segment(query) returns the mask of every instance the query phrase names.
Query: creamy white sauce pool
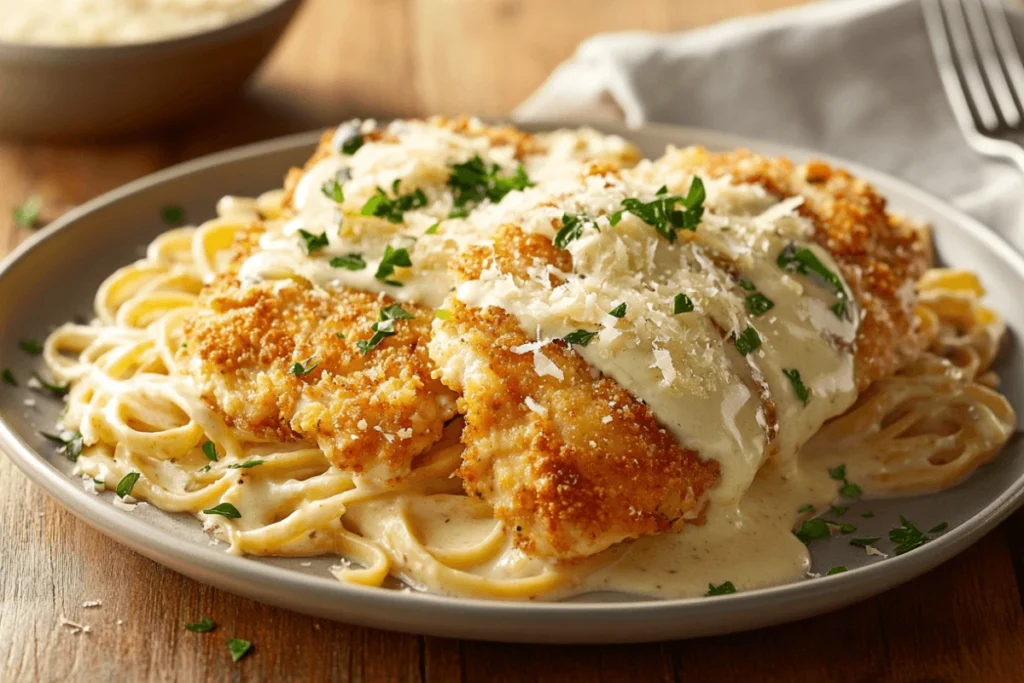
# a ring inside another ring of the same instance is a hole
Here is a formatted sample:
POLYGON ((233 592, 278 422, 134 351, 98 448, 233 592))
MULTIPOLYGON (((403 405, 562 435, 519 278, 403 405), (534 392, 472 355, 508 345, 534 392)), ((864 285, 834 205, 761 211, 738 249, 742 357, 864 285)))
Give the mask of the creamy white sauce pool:
POLYGON ((240 20, 276 4, 282 0, 0 0, 0 41, 61 45, 99 45, 146 42, 208 31, 240 20))

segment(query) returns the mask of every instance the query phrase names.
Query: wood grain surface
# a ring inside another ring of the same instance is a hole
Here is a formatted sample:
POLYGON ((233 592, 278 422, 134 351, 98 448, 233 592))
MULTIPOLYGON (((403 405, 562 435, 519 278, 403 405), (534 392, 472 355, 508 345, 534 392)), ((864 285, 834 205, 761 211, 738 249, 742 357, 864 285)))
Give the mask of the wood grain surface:
MULTIPOLYGON (((646 645, 590 647, 505 645, 409 636, 323 621, 272 608, 203 586, 131 552, 86 526, 40 492, 5 458, 0 458, 0 681, 518 681, 757 681, 1024 681, 1024 613, 1017 581, 1024 571, 1024 518, 1019 514, 956 559, 910 584, 833 614, 785 626, 724 637, 646 645), (232 663, 225 641, 233 636, 253 640, 256 649, 239 663, 232 663), (207 614, 221 626, 212 634, 190 634, 182 624, 207 614), (91 626, 91 633, 74 635, 60 617, 91 626), (82 607, 90 600, 103 601, 100 607, 82 607)), ((795 0, 308 0, 286 37, 248 93, 196 121, 150 137, 91 146, 0 145, 0 255, 30 234, 12 223, 9 208, 38 192, 44 200, 43 221, 120 184, 183 160, 250 141, 326 125, 351 116, 397 116, 448 113, 505 114, 586 36, 601 31, 621 29, 681 30, 723 18, 795 4, 795 0)))

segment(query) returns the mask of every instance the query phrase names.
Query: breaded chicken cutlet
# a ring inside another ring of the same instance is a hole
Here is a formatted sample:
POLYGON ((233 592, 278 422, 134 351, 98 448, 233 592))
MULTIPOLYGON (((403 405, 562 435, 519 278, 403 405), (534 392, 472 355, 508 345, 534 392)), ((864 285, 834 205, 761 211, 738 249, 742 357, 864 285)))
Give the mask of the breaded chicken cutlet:
MULTIPOLYGON (((627 539, 681 528, 685 522, 700 521, 706 494, 715 484, 717 465, 705 455, 684 447, 655 420, 646 404, 591 367, 565 340, 547 342, 543 354, 559 370, 539 373, 523 349, 536 340, 511 313, 495 306, 477 308, 461 304, 456 293, 445 304, 451 315, 435 324, 430 348, 445 383, 460 393, 460 409, 466 416, 464 463, 460 472, 469 493, 487 500, 515 534, 516 541, 525 551, 558 560, 576 560, 627 539)), ((813 240, 834 256, 861 316, 853 343, 834 342, 854 353, 855 384, 859 389, 897 370, 921 348, 913 323, 913 283, 928 264, 922 235, 887 216, 884 202, 867 184, 818 162, 800 168, 783 159, 770 159, 746 153, 712 155, 699 148, 670 153, 645 170, 658 179, 670 168, 713 177, 729 174, 736 183, 755 183, 776 198, 803 196, 799 212, 813 223, 813 240)), ((472 281, 489 269, 522 284, 547 276, 556 287, 575 267, 568 253, 551 242, 563 240, 576 217, 555 218, 548 234, 526 234, 514 224, 502 227, 492 246, 467 248, 453 267, 462 282, 472 281)), ((750 365, 739 378, 753 387, 761 406, 757 418, 771 454, 778 431, 773 393, 746 351, 728 351, 734 363, 750 365)), ((720 344, 730 349, 737 338, 723 329, 720 344)), ((745 291, 754 287, 733 273, 728 276, 745 291)), ((680 242, 692 236, 680 230, 680 242)))

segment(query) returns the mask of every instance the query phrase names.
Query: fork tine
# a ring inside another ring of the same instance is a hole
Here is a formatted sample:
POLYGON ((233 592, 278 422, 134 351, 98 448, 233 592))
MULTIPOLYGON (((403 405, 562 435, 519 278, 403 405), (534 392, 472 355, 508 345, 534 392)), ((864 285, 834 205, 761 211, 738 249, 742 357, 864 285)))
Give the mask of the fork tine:
POLYGON ((973 44, 979 60, 981 74, 995 105, 996 110, 1006 124, 1015 128, 1021 121, 1021 113, 1014 98, 1011 86, 1003 66, 1003 61, 997 53, 993 35, 985 15, 985 11, 981 0, 961 0, 961 6, 965 13, 970 34, 973 38, 973 44))
POLYGON ((980 121, 980 129, 991 131, 999 126, 999 118, 994 107, 975 55, 972 38, 966 23, 966 18, 960 0, 939 0, 946 22, 947 35, 954 58, 954 63, 959 65, 959 72, 966 91, 968 102, 976 116, 976 121, 980 121))
POLYGON ((951 47, 951 40, 946 19, 939 0, 923 0, 921 4, 926 28, 936 61, 940 78, 957 121, 967 136, 975 135, 981 124, 970 102, 970 96, 966 89, 951 47))
POLYGON ((1001 56, 1003 65, 1011 87, 1011 92, 1016 102, 1021 115, 1024 116, 1024 63, 1011 33, 1005 9, 1001 0, 983 0, 984 7, 988 22, 991 28, 996 48, 1001 56))

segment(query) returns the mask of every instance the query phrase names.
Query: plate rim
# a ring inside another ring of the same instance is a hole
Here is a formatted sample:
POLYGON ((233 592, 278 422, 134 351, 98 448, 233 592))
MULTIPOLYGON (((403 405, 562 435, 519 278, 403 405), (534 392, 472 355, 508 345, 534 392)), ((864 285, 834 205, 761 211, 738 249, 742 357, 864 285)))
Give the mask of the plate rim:
MULTIPOLYGON (((32 447, 0 415, 0 448, 30 480, 79 518, 121 544, 179 572, 222 589, 266 602, 309 613, 311 609, 293 603, 295 593, 322 603, 321 617, 340 618, 331 611, 345 606, 389 612, 376 621, 366 615, 355 615, 350 621, 402 631, 403 616, 443 622, 449 617, 515 617, 504 627, 495 624, 470 637, 535 642, 634 642, 675 637, 672 633, 632 639, 627 632, 611 638, 569 633, 560 638, 533 639, 510 632, 535 619, 566 623, 614 617, 635 623, 675 616, 699 619, 719 613, 743 614, 766 603, 803 609, 806 617, 882 592, 928 571, 970 547, 1024 502, 1024 476, 1019 477, 974 515, 954 529, 913 552, 840 574, 708 598, 640 599, 607 603, 490 600, 354 586, 229 554, 220 546, 214 548, 183 541, 166 531, 116 509, 105 500, 89 494, 32 447), (824 607, 810 607, 822 601, 829 603, 824 607), (255 588, 247 591, 239 582, 255 588)), ((785 143, 776 143, 707 129, 660 124, 630 126, 618 122, 573 120, 512 121, 533 130, 586 125, 628 138, 631 133, 652 133, 666 140, 724 148, 740 147, 800 158, 821 158, 947 217, 950 222, 1005 260, 1024 283, 1024 257, 1004 238, 960 210, 908 182, 854 162, 785 143)), ((257 142, 189 160, 129 182, 79 206, 28 238, 0 262, 0 283, 27 256, 84 217, 132 195, 168 181, 217 166, 315 145, 323 131, 315 130, 257 142)), ((466 634, 467 630, 442 624, 433 630, 411 622, 406 630, 417 633, 466 634)), ((749 628, 793 620, 760 616, 749 628)), ((740 629, 729 627, 704 631, 722 633, 740 629)))

